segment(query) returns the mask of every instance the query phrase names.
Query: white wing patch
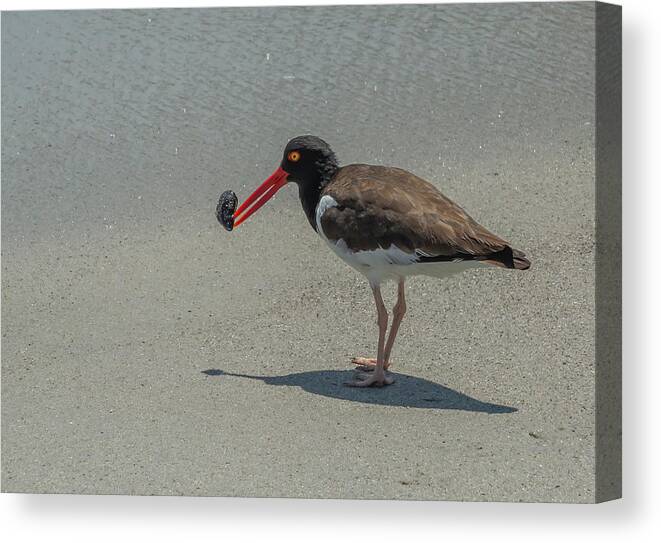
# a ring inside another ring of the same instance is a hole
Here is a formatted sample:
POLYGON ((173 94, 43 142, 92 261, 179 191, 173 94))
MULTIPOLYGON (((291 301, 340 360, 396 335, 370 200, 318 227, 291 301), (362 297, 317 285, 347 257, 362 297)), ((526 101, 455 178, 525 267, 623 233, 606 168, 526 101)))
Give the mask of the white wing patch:
POLYGON ((351 251, 344 240, 341 239, 337 241, 336 246, 343 251, 351 254, 353 259, 363 266, 372 267, 378 267, 386 265, 410 265, 419 261, 414 253, 408 253, 400 249, 393 244, 388 249, 379 248, 371 250, 356 251, 356 252, 351 251))
MULTIPOLYGON (((419 257, 428 258, 434 258, 438 255, 433 255, 425 252, 419 249, 415 249, 415 255, 419 257)), ((460 257, 456 257, 456 258, 445 260, 442 261, 445 262, 463 262, 467 260, 460 257)))
POLYGON ((317 231, 328 243, 328 240, 323 232, 321 224, 321 218, 326 211, 328 209, 332 207, 338 207, 338 203, 335 199, 328 195, 324 195, 319 201, 316 210, 316 219, 317 231))

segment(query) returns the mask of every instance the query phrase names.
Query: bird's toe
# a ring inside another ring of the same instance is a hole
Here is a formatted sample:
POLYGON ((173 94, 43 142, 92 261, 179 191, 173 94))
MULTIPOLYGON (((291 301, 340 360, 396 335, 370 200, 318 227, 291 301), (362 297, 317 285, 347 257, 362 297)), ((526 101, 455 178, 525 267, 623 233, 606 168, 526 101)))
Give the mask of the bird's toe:
MULTIPOLYGON (((356 369, 365 372, 370 372, 375 370, 377 363, 377 358, 357 357, 353 357, 350 362, 357 366, 356 369)), ((387 361, 384 366, 384 369, 388 369, 390 364, 387 361)))
POLYGON ((381 387, 395 383, 393 378, 384 374, 379 375, 378 372, 375 372, 367 374, 362 372, 357 374, 357 378, 352 381, 346 382, 345 386, 361 388, 374 387, 381 387))

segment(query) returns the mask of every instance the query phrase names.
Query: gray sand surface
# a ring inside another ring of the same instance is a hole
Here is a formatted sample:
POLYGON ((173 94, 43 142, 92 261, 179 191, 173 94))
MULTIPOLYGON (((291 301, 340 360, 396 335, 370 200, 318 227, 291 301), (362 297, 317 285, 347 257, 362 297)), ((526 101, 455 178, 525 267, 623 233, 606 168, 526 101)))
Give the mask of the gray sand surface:
POLYGON ((2 491, 588 502, 594 500, 594 177, 593 5, 572 4, 13 13, 2 15, 2 491), (278 164, 285 141, 304 132, 321 136, 333 146, 342 161, 398 165, 430 180, 482 223, 531 256, 531 271, 470 271, 444 281, 419 277, 408 282, 408 308, 393 355, 396 384, 384 390, 357 390, 341 385, 351 378, 350 356, 375 354, 377 332, 373 302, 366 281, 333 255, 308 225, 291 185, 234 233, 225 232, 213 216, 218 195, 231 187, 242 201, 278 164))

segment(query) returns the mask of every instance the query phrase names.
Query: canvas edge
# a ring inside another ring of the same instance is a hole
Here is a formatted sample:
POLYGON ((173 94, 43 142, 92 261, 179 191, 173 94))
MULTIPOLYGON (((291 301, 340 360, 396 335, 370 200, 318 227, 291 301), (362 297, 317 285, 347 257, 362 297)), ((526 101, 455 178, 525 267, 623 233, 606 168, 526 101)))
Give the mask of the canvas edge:
POLYGON ((595 503, 622 498, 622 182, 622 6, 595 2, 595 203, 596 229, 595 280, 595 503))

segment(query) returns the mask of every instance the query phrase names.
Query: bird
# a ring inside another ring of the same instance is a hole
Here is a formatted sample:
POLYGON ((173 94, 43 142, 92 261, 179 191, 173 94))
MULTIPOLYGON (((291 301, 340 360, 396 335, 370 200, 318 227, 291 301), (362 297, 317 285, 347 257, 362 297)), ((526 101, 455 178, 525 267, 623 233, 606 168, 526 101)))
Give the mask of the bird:
POLYGON ((376 308, 378 331, 377 354, 375 358, 357 357, 352 359, 356 369, 355 378, 344 384, 354 387, 383 387, 395 381, 389 369, 391 352, 402 320, 406 312, 405 281, 409 276, 422 275, 443 278, 474 268, 501 268, 526 271, 532 265, 525 254, 474 220, 465 210, 442 193, 431 183, 403 169, 381 165, 353 164, 340 166, 336 155, 325 141, 316 136, 305 135, 293 138, 286 144, 280 166, 233 212, 234 228, 238 227, 260 208, 284 186, 293 181, 297 186, 302 207, 310 225, 336 255, 353 268, 365 276, 371 288, 376 308), (392 311, 392 321, 388 332, 389 316, 381 292, 381 285, 386 281, 395 281, 397 285, 397 299, 392 311))

